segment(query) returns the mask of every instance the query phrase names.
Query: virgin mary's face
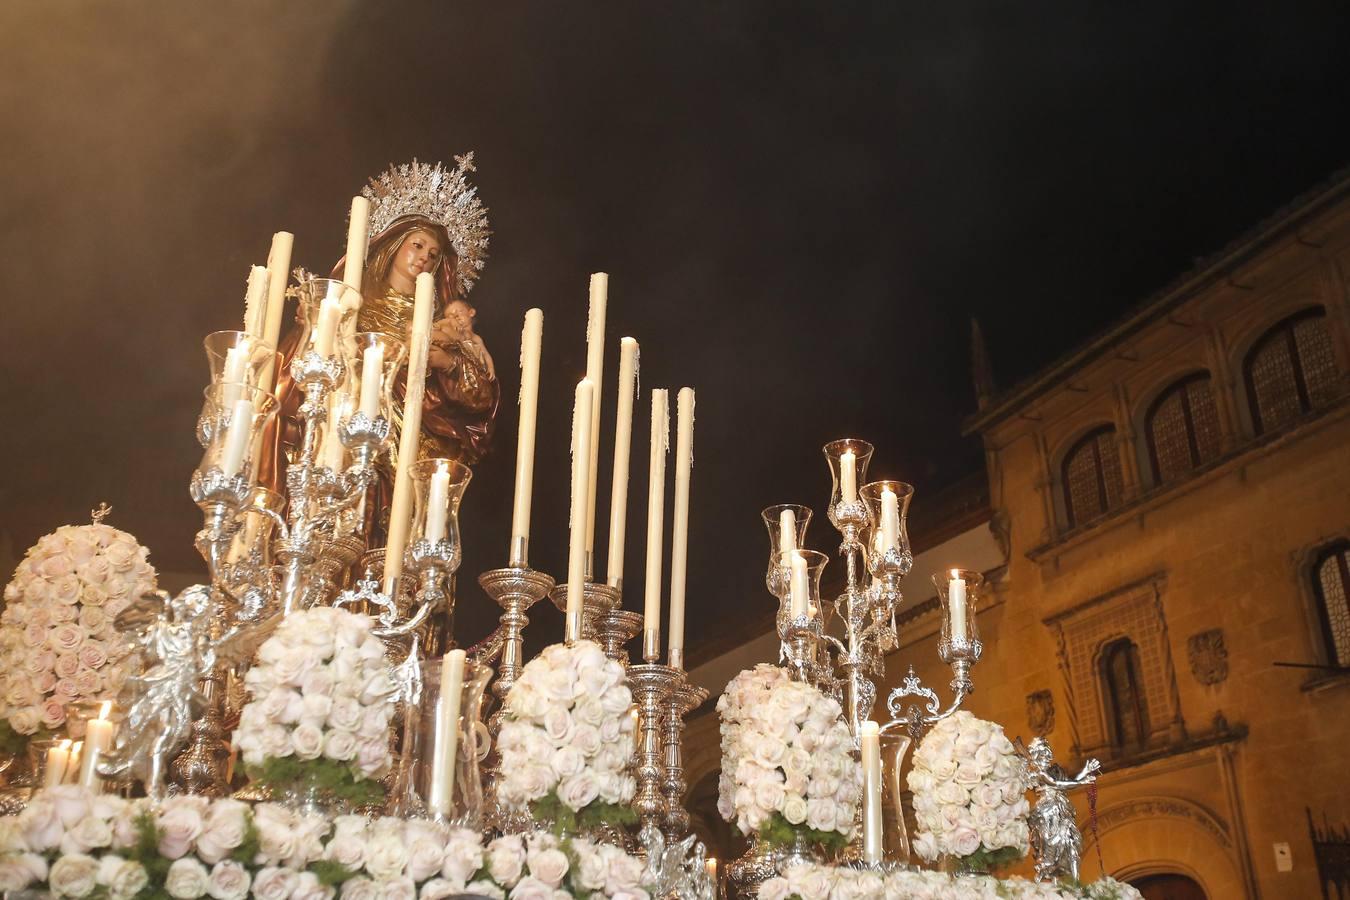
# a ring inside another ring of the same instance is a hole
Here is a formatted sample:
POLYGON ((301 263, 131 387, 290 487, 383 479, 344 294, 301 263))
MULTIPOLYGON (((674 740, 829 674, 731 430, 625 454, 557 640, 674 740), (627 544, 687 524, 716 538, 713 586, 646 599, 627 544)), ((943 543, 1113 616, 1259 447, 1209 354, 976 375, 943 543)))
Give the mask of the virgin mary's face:
POLYGON ((423 272, 432 272, 441 258, 442 249, 439 240, 429 232, 421 230, 414 230, 407 235, 395 254, 392 264, 391 281, 403 281, 409 283, 415 283, 417 276, 423 272))

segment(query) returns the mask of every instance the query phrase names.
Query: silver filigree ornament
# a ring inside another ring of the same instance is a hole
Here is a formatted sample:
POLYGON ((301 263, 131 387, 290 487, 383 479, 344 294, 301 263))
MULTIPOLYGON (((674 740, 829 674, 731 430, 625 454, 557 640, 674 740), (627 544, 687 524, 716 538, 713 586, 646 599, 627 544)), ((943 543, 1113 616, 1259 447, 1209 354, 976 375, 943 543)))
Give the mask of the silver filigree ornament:
POLYGON ((456 156, 454 169, 437 164, 420 163, 415 159, 409 164, 394 166, 375 178, 361 192, 370 201, 369 236, 374 237, 399 220, 411 217, 422 218, 439 224, 446 229, 457 258, 456 277, 460 289, 465 295, 469 292, 485 265, 490 231, 486 210, 477 194, 477 188, 470 185, 467 175, 475 170, 472 153, 456 156))

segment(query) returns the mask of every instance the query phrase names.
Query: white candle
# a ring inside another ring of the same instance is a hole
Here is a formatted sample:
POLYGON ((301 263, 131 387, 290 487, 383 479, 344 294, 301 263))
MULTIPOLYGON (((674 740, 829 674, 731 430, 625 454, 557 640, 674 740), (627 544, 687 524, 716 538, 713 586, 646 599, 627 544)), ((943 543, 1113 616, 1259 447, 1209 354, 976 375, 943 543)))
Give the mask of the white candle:
POLYGON ((378 343, 365 348, 363 355, 359 411, 373 421, 380 413, 380 399, 383 383, 384 347, 378 343))
POLYGON ((365 197, 357 196, 351 200, 348 235, 344 263, 343 282, 356 290, 359 295, 368 245, 368 233, 370 202, 365 197))
POLYGON ((950 637, 952 641, 963 642, 967 640, 966 589, 965 581, 959 577, 958 570, 952 570, 949 586, 948 599, 950 611, 950 637))
POLYGON ((650 438, 650 449, 644 607, 644 659, 653 662, 659 657, 660 643, 659 637, 662 570, 665 479, 665 461, 668 450, 669 415, 668 410, 668 391, 664 389, 653 389, 652 395, 650 438))
POLYGON ((85 787, 97 789, 102 786, 97 773, 97 765, 101 755, 111 747, 115 726, 108 719, 111 708, 111 701, 105 701, 98 717, 87 722, 83 754, 79 777, 79 783, 85 787))
POLYGON ((264 338, 266 327, 268 284, 269 274, 267 268, 255 265, 251 267, 247 282, 245 301, 246 305, 243 330, 258 338, 264 338))
POLYGON ((417 276, 404 407, 386 547, 383 592, 392 597, 403 566, 403 554, 411 522, 411 504, 412 496, 411 467, 416 461, 420 438, 420 428, 434 300, 434 276, 426 271, 417 276))
POLYGON ((882 489, 881 498, 881 516, 882 548, 883 552, 894 549, 898 546, 899 536, 899 523, 898 498, 895 492, 888 487, 882 489))
POLYGON ((867 720, 860 724, 859 731, 863 780, 863 861, 869 864, 878 864, 883 856, 882 836, 882 795, 879 727, 875 721, 867 720))
POLYGON ((333 391, 328 397, 328 413, 319 452, 319 464, 335 472, 342 471, 345 467, 346 450, 339 436, 340 422, 351 414, 351 404, 349 395, 342 391, 333 391))
POLYGON ((840 454, 840 480, 841 498, 843 503, 850 504, 857 502, 856 472, 856 454, 851 450, 846 450, 840 454))
POLYGON ((69 760, 68 760, 63 781, 65 783, 73 783, 77 780, 83 754, 84 741, 75 741, 71 747, 69 760))
POLYGON ((809 614, 810 586, 808 565, 806 558, 800 553, 793 550, 790 560, 791 577, 790 582, 790 614, 793 620, 809 614))
POLYGON ((690 482, 693 463, 693 437, 695 402, 695 393, 692 388, 683 387, 677 397, 677 438, 675 488, 671 570, 669 642, 669 665, 682 669, 685 620, 685 603, 690 493, 690 482))
POLYGON ((238 473, 242 467, 251 435, 251 428, 254 412, 253 404, 247 397, 236 401, 233 406, 229 425, 224 432, 220 467, 224 475, 231 478, 238 473))
MULTIPOLYGON (((285 308, 285 291, 293 243, 293 235, 283 231, 274 234, 268 260, 267 301, 262 338, 274 351, 278 346, 285 308)), ((275 360, 269 360, 262 373, 259 386, 265 391, 270 392, 274 383, 274 373, 275 360)))
POLYGON ((50 788, 62 783, 70 757, 71 740, 62 740, 60 744, 51 748, 47 751, 44 778, 44 786, 50 788))
POLYGON ((246 382, 249 357, 249 347, 236 345, 228 349, 221 376, 222 389, 221 398, 222 405, 226 407, 232 407, 242 395, 243 386, 246 382))
MULTIPOLYGON (((587 330, 587 361, 586 376, 597 389, 602 383, 605 327, 607 304, 608 274, 604 273, 592 273, 589 287, 590 297, 587 330)), ((600 412, 600 397, 598 393, 593 398, 589 423, 588 495, 585 516, 585 551, 589 560, 594 546, 596 495, 598 483, 598 455, 600 412)))
POLYGON ((432 474, 429 487, 424 534, 425 539, 433 544, 444 539, 447 526, 449 494, 449 472, 438 471, 432 474))
POLYGON ((332 355, 334 341, 341 313, 340 302, 336 296, 336 290, 330 290, 329 294, 321 301, 319 314, 312 340, 312 348, 322 357, 328 357, 332 355))
POLYGON ((521 384, 519 399, 520 417, 517 450, 511 537, 509 556, 511 565, 527 565, 531 507, 543 319, 542 309, 534 308, 527 311, 522 333, 520 358, 521 384))
POLYGON ((622 586, 627 499, 635 385, 639 353, 638 341, 630 337, 623 337, 621 343, 613 473, 612 478, 608 553, 606 564, 607 584, 617 588, 622 586))
POLYGON ((429 803, 433 814, 448 815, 452 808, 459 732, 458 723, 460 712, 466 652, 461 649, 454 649, 447 652, 442 659, 440 689, 435 717, 436 735, 429 803))
POLYGON ((796 542, 796 523, 795 514, 792 509, 784 509, 780 512, 779 523, 779 529, 778 550, 780 554, 791 553, 797 549, 796 542))
POLYGON ((589 492, 588 486, 591 412, 594 401, 594 387, 589 378, 583 378, 576 387, 573 418, 571 451, 572 459, 569 554, 567 603, 565 627, 566 642, 570 644, 580 639, 584 596, 586 549, 585 541, 587 504, 589 492))

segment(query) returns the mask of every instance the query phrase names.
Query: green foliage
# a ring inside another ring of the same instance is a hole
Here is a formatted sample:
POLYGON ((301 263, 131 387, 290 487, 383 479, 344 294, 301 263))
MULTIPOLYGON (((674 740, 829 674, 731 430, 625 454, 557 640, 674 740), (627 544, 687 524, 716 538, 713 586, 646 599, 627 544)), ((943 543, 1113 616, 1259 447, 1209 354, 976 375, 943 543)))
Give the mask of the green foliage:
POLYGON ((1023 853, 1012 847, 1006 847, 991 851, 982 847, 974 853, 958 859, 958 863, 963 871, 986 873, 995 871, 1003 867, 1014 863, 1022 859, 1023 853))
POLYGON ((146 886, 136 896, 135 900, 171 900, 164 886, 172 861, 161 855, 159 849, 161 834, 153 811, 147 809, 140 812, 133 821, 136 838, 135 843, 126 857, 140 864, 146 871, 148 878, 146 886))
POLYGON ((294 757, 267 758, 260 766, 247 766, 247 772, 251 778, 275 793, 283 793, 287 791, 314 792, 332 797, 358 807, 383 803, 385 796, 384 788, 379 782, 358 777, 347 763, 327 759, 301 760, 294 757))
POLYGON ((530 804, 531 813, 536 820, 552 822, 552 832, 560 838, 605 826, 625 826, 636 822, 636 814, 630 807, 594 801, 578 812, 572 810, 557 797, 556 792, 551 791, 546 796, 530 804))
POLYGON ((340 863, 330 860, 319 860, 309 864, 307 870, 315 874, 321 884, 325 886, 336 887, 355 875, 353 871, 340 863))
POLYGON ((261 847, 260 836, 252 810, 246 810, 244 818, 245 827, 241 844, 231 852, 230 858, 247 866, 253 866, 253 861, 260 851, 261 847))
POLYGON ((7 719, 0 719, 0 754, 8 755, 17 757, 25 754, 30 740, 38 735, 23 735, 14 730, 7 719))
POLYGON ((838 831, 821 831, 805 825, 792 825, 779 812, 775 812, 759 831, 759 838, 772 847, 789 847, 799 835, 811 844, 818 845, 830 852, 835 852, 847 845, 847 838, 838 831))

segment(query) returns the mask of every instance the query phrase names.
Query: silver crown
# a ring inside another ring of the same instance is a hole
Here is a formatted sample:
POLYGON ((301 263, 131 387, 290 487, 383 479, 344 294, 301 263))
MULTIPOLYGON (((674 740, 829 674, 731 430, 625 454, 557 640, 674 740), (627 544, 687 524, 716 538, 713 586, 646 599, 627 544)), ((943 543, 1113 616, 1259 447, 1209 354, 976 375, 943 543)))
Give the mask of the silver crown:
POLYGON ((425 218, 445 227, 458 260, 456 275, 461 290, 467 295, 485 264, 489 234, 487 212, 477 194, 477 189, 469 184, 466 173, 475 171, 473 152, 455 158, 456 168, 448 169, 439 164, 422 164, 415 159, 409 164, 394 166, 371 181, 361 192, 371 203, 369 233, 372 238, 400 219, 410 216, 425 218))

